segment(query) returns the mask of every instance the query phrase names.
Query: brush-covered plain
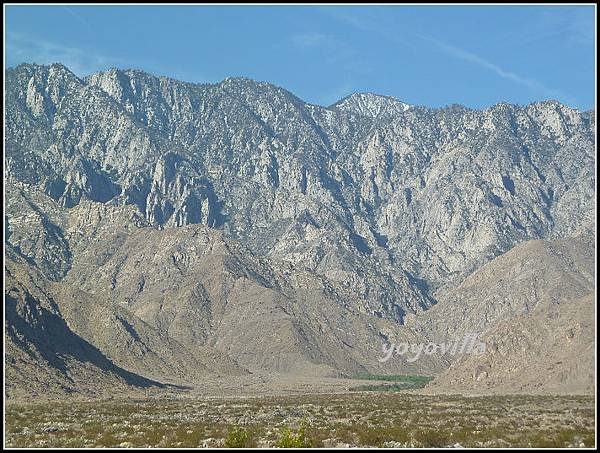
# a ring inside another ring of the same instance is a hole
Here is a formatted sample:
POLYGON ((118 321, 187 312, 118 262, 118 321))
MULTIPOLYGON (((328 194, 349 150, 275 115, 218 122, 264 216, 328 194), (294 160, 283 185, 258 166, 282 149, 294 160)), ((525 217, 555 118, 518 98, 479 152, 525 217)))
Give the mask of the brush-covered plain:
POLYGON ((396 392, 356 392, 342 394, 246 397, 242 398, 185 398, 127 399, 96 401, 49 402, 40 404, 10 403, 6 410, 6 447, 16 447, 348 447, 352 446, 399 447, 594 447, 594 398, 587 396, 470 396, 426 395, 396 392))

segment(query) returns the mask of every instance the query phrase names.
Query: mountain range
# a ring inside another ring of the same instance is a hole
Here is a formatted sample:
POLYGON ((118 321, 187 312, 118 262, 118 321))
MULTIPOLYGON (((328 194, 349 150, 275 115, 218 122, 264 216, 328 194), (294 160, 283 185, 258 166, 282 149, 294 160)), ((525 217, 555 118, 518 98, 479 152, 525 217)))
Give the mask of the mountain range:
POLYGON ((207 376, 258 376, 351 377, 367 373, 433 375, 432 391, 591 393, 594 387, 595 301, 595 111, 582 112, 553 100, 521 106, 502 103, 481 111, 457 105, 435 109, 407 104, 393 97, 357 92, 327 107, 307 103, 281 87, 244 78, 228 78, 217 84, 192 84, 133 70, 113 69, 79 78, 63 65, 22 64, 5 72, 5 296, 6 382, 8 395, 95 393, 103 389, 178 386, 200 387, 207 376), (414 363, 401 360, 378 361, 383 343, 444 341, 471 332, 479 332, 491 348, 485 357, 426 356, 414 363))

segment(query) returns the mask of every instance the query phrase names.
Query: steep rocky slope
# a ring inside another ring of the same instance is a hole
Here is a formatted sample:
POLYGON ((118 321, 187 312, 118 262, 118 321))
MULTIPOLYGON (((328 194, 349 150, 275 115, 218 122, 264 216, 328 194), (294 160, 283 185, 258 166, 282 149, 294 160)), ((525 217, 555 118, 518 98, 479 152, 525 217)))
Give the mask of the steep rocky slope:
MULTIPOLYGON (((22 65, 6 71, 6 243, 17 261, 44 282, 72 331, 99 349, 115 365, 149 378, 174 383, 196 382, 208 374, 285 373, 324 375, 370 371, 437 373, 449 361, 433 357, 410 366, 376 362, 382 343, 396 338, 417 341, 476 327, 487 328, 507 314, 536 305, 545 297, 534 291, 503 305, 489 288, 480 290, 487 302, 477 304, 468 290, 485 264, 529 240, 551 240, 589 234, 595 227, 595 113, 578 111, 551 100, 523 106, 499 104, 483 111, 453 105, 440 110, 408 105, 394 98, 357 92, 327 108, 306 103, 280 87, 243 78, 228 78, 217 84, 191 84, 132 70, 113 69, 80 79, 59 63, 50 66, 22 65)), ((595 291, 588 279, 562 272, 552 287, 560 291, 595 291)), ((577 251, 565 265, 576 273, 593 261, 588 243, 582 256, 577 251)), ((522 276, 507 274, 518 286, 531 280, 529 265, 522 265, 522 276)))
MULTIPOLYGON (((74 334, 93 345, 116 366, 164 384, 198 385, 209 376, 288 375, 297 376, 354 376, 367 373, 434 373, 448 366, 444 359, 433 357, 417 365, 383 364, 378 361, 382 340, 392 335, 414 343, 420 339, 413 331, 397 332, 397 323, 360 312, 354 295, 311 271, 294 269, 289 263, 255 257, 240 244, 225 239, 222 232, 202 225, 189 225, 173 229, 158 230, 139 218, 133 206, 109 206, 94 202, 83 202, 69 209, 35 190, 12 187, 9 192, 16 219, 23 225, 24 220, 16 215, 18 205, 47 213, 46 221, 37 223, 38 228, 51 224, 63 233, 62 243, 71 258, 67 274, 58 281, 50 281, 39 275, 30 284, 41 285, 52 300, 60 317, 74 334)), ((17 262, 31 273, 38 273, 18 248, 14 250, 8 266, 15 266, 17 262)), ((17 366, 14 374, 21 374, 22 367, 17 366)), ((45 241, 32 241, 46 248, 45 241)))
POLYGON ((484 392, 552 392, 593 393, 595 378, 595 287, 594 238, 590 234, 574 238, 554 241, 531 241, 517 246, 509 252, 487 264, 468 278, 455 290, 417 322, 420 330, 437 339, 461 337, 468 333, 480 333, 479 339, 485 346, 485 354, 462 355, 428 387, 434 391, 471 393, 484 392))
POLYGON ((492 324, 516 315, 527 315, 538 308, 570 301, 587 296, 595 291, 595 237, 590 231, 572 238, 550 241, 535 240, 522 243, 483 266, 464 280, 459 286, 438 296, 439 303, 421 316, 412 318, 406 323, 417 330, 425 331, 434 339, 463 336, 467 333, 485 332, 492 324))
POLYGON ((14 261, 9 258, 5 272, 5 333, 6 347, 5 366, 6 392, 8 397, 31 396, 45 397, 67 393, 80 392, 90 395, 101 395, 108 389, 122 392, 136 388, 156 387, 161 388, 166 386, 130 372, 116 365, 103 354, 98 348, 75 333, 65 320, 57 305, 44 286, 44 279, 19 260, 14 261))
POLYGON ((286 91, 270 84, 232 77, 214 85, 193 85, 132 70, 111 70, 80 80, 62 66, 22 65, 7 72, 7 160, 10 177, 36 186, 68 208, 84 200, 135 205, 147 221, 157 227, 200 223, 219 228, 257 254, 300 264, 358 292, 365 302, 364 311, 395 319, 427 308, 432 302, 428 289, 455 284, 479 266, 523 240, 568 235, 593 218, 594 114, 582 113, 552 101, 522 107, 500 104, 482 112, 455 106, 437 110, 408 106, 391 98, 357 93, 328 109, 307 104, 286 91))
POLYGON ((484 356, 464 355, 449 367, 427 390, 446 393, 554 393, 593 394, 595 390, 595 353, 594 349, 595 327, 595 294, 590 294, 582 298, 538 308, 529 315, 521 314, 493 326, 481 339, 487 345, 488 351, 484 356))

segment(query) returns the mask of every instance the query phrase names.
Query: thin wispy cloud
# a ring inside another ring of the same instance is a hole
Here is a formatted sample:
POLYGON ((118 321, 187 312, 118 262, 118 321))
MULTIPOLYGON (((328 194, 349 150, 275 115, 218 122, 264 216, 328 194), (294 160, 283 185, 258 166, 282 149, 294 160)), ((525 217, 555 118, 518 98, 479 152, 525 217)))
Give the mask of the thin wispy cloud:
POLYGON ((62 8, 65 10, 72 16, 80 22, 87 27, 91 28, 91 26, 89 22, 83 18, 80 14, 76 13, 73 9, 67 6, 63 5, 62 4, 62 8))
POLYGON ((44 64, 61 63, 79 77, 83 77, 112 67, 116 67, 124 69, 131 68, 146 70, 158 75, 164 75, 180 80, 195 83, 211 83, 217 81, 217 77, 206 77, 197 73, 180 69, 166 69, 147 62, 104 55, 73 46, 67 46, 44 39, 40 39, 9 31, 6 35, 5 53, 7 66, 15 66, 22 63, 29 63, 44 64))
POLYGON ((94 32, 94 29, 92 25, 80 14, 68 6, 62 5, 62 9, 64 10, 72 17, 81 25, 83 25, 83 27, 89 35, 93 36, 94 32))
POLYGON ((557 8, 553 8, 547 9, 540 13, 535 21, 530 21, 526 25, 526 31, 521 40, 523 44, 528 44, 544 40, 553 39, 560 40, 561 43, 569 46, 594 45, 594 22, 593 15, 589 13, 589 7, 583 6, 569 9, 557 8))
POLYGON ((302 51, 318 51, 326 54, 328 62, 342 65, 353 70, 361 68, 364 61, 361 55, 357 54, 353 48, 349 46, 347 42, 332 34, 323 33, 314 31, 309 31, 290 35, 290 41, 295 47, 302 51))
POLYGON ((422 35, 421 38, 430 42, 436 46, 441 50, 450 56, 472 63, 495 74, 500 77, 521 85, 525 86, 546 96, 554 98, 563 98, 572 101, 569 96, 557 90, 548 87, 542 83, 536 80, 524 77, 511 71, 509 71, 490 61, 480 56, 466 50, 438 40, 432 37, 422 35))
POLYGON ((373 15, 364 14, 360 16, 336 9, 329 10, 329 15, 334 18, 364 32, 373 33, 410 49, 414 49, 414 44, 402 34, 388 29, 380 23, 378 23, 378 19, 373 15))
POLYGON ((137 67, 141 68, 145 66, 142 62, 100 54, 89 50, 73 46, 69 46, 31 36, 13 32, 7 32, 5 44, 6 54, 6 66, 13 66, 23 63, 30 63, 45 64, 60 63, 65 65, 75 74, 80 77, 113 67, 121 67, 128 68, 137 67))
POLYGON ((97 44, 97 34, 91 23, 74 8, 64 5, 60 5, 60 10, 64 12, 66 17, 70 17, 74 28, 88 35, 87 41, 90 45, 85 48, 71 45, 67 45, 35 35, 11 31, 7 32, 5 51, 7 66, 16 65, 24 62, 42 64, 62 63, 78 76, 82 77, 106 68, 132 62, 98 53, 92 50, 93 44, 97 44))
POLYGON ((317 31, 305 31, 307 32, 297 33, 290 36, 289 39, 293 46, 301 52, 309 52, 319 53, 327 64, 344 71, 345 77, 344 81, 327 92, 316 97, 318 104, 327 106, 332 104, 351 93, 356 84, 356 79, 362 75, 371 73, 373 69, 371 65, 368 64, 367 60, 343 39, 336 35, 317 31))
POLYGON ((330 46, 335 45, 335 41, 333 37, 322 33, 314 32, 309 32, 305 33, 296 34, 292 35, 290 39, 295 46, 302 48, 311 48, 321 46, 330 46))
POLYGON ((79 76, 83 76, 112 65, 116 65, 120 62, 116 59, 93 53, 76 47, 68 46, 56 43, 43 39, 38 39, 18 33, 8 32, 6 36, 6 48, 5 48, 7 63, 9 66, 25 62, 36 63, 41 64, 62 63, 79 76))
POLYGON ((325 11, 332 17, 338 20, 346 23, 350 25, 363 31, 371 31, 373 27, 371 21, 365 16, 360 17, 352 13, 348 13, 342 9, 334 8, 328 8, 322 10, 325 11))
MULTIPOLYGON (((561 98, 571 103, 575 101, 572 97, 560 91, 547 86, 539 80, 527 77, 507 69, 485 57, 481 56, 462 48, 423 34, 410 34, 386 27, 373 16, 359 16, 345 12, 331 10, 329 15, 364 32, 375 33, 382 37, 406 48, 415 50, 415 40, 423 40, 434 46, 450 57, 468 62, 493 73, 497 76, 519 85, 524 86, 537 93, 550 98, 561 98)), ((562 27, 569 31, 572 39, 586 39, 583 23, 586 17, 580 13, 575 20, 567 21, 568 25, 562 27)))

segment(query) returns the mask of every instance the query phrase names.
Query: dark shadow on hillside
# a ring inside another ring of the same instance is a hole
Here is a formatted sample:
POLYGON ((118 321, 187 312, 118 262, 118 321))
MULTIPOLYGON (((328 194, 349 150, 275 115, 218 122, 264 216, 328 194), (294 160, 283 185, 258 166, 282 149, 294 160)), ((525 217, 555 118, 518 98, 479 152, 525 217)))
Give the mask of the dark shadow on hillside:
POLYGON ((5 301, 6 333, 18 347, 33 357, 35 350, 52 366, 70 379, 66 359, 70 357, 82 363, 90 363, 105 372, 110 373, 123 379, 127 384, 142 388, 152 387, 186 389, 180 386, 166 384, 143 377, 119 367, 103 355, 101 351, 72 331, 61 317, 40 306, 36 299, 27 292, 21 292, 22 297, 18 299, 11 294, 6 294, 5 301))

